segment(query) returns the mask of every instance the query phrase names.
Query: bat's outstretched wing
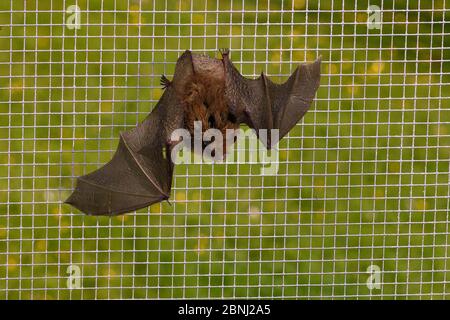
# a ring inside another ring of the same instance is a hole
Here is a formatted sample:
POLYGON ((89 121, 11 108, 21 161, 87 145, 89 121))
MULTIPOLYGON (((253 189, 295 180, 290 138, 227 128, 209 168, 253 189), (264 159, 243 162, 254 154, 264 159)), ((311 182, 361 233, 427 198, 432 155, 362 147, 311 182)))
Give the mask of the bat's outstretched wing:
MULTIPOLYGON (((193 72, 191 52, 186 52, 178 59, 173 83, 168 84, 160 100, 147 118, 134 129, 121 133, 118 148, 112 160, 99 169, 87 175, 78 178, 76 188, 66 202, 87 214, 94 215, 114 215, 132 211, 169 198, 173 171, 173 163, 170 158, 172 145, 170 141, 170 137, 173 130, 183 127, 184 118, 182 104, 177 93, 183 83, 183 78, 193 72)), ((164 77, 162 81, 168 81, 164 77)))
MULTIPOLYGON (((262 129, 279 129, 279 140, 296 124, 309 108, 318 88, 320 79, 320 59, 313 63, 299 66, 285 83, 280 85, 273 83, 263 74, 256 80, 246 79, 239 73, 228 58, 228 52, 224 52, 222 61, 199 55, 193 55, 187 50, 178 60, 172 82, 162 76, 161 82, 165 89, 161 98, 149 116, 134 129, 121 133, 118 148, 112 160, 99 169, 78 179, 76 188, 66 202, 90 215, 114 215, 138 209, 169 198, 174 166, 171 157, 171 151, 175 143, 170 140, 173 130, 180 128, 192 127, 189 118, 206 120, 213 129, 220 122, 222 129, 238 126, 242 122, 257 130, 262 129), (219 109, 225 105, 226 110, 219 109)), ((278 143, 268 133, 268 140, 263 142, 269 148, 278 143)))
MULTIPOLYGON (((320 83, 320 70, 321 58, 317 59, 314 63, 300 65, 285 83, 281 84, 275 84, 263 74, 258 78, 253 80, 243 77, 228 58, 228 51, 223 51, 223 62, 224 66, 226 87, 225 94, 231 112, 236 115, 240 121, 245 123, 256 130, 257 135, 260 129, 279 129, 279 139, 285 136, 296 124, 308 110, 313 100, 320 83)), ((271 134, 268 134, 268 140, 266 146, 269 148, 275 145, 278 141, 270 141, 271 134)))

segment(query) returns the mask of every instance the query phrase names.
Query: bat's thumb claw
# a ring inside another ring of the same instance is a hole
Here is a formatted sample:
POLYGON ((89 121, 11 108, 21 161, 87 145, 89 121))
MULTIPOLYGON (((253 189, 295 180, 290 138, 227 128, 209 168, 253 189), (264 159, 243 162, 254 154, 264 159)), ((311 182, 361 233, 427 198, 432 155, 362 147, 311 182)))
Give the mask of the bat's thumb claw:
POLYGON ((165 90, 169 85, 170 87, 171 82, 165 75, 161 75, 160 82, 160 83, 163 87, 165 90))

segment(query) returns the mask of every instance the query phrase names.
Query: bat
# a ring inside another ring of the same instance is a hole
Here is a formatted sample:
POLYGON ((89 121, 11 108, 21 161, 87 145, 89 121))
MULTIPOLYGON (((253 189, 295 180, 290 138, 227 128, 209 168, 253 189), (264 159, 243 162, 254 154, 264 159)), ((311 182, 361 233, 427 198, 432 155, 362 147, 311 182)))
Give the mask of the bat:
POLYGON ((179 56, 172 81, 162 75, 161 81, 164 91, 153 111, 136 127, 129 131, 121 132, 118 147, 112 159, 98 170, 78 178, 75 190, 65 202, 90 215, 116 215, 136 210, 164 200, 168 200, 170 196, 174 164, 171 158, 171 152, 176 144, 181 141, 171 141, 171 134, 175 129, 184 128, 193 134, 195 121, 202 123, 202 129, 215 128, 225 133, 227 129, 237 129, 243 123, 256 130, 257 136, 260 129, 279 129, 278 141, 271 141, 270 134, 264 143, 269 149, 290 131, 309 109, 320 83, 320 71, 321 57, 312 63, 299 65, 284 84, 275 84, 263 73, 256 79, 248 79, 242 76, 229 59, 229 49, 221 50, 222 59, 211 58, 205 55, 195 54, 188 50, 179 56))

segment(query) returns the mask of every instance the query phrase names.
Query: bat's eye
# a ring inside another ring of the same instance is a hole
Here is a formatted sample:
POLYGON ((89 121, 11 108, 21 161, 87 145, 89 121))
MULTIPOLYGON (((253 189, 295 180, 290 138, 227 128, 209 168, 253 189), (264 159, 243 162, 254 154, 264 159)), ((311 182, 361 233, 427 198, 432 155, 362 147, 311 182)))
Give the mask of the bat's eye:
POLYGON ((208 119, 208 123, 210 128, 214 128, 216 123, 215 120, 214 116, 212 115, 210 115, 208 119))
POLYGON ((228 113, 227 118, 228 121, 232 123, 236 123, 236 116, 231 113, 228 113))

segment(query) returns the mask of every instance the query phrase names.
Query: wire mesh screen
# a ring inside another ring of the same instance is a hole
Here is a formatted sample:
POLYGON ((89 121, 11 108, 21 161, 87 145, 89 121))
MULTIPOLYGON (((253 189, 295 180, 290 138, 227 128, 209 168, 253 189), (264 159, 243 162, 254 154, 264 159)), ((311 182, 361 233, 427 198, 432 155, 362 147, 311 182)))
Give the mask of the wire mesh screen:
POLYGON ((4 0, 0 2, 0 295, 5 299, 205 298, 347 298, 352 299, 447 298, 450 290, 449 240, 450 74, 450 1, 332 1, 290 0, 176 1, 136 0, 22 1, 4 0), (261 176, 259 163, 229 163, 176 165, 170 203, 165 202, 125 215, 110 218, 86 216, 63 202, 74 188, 76 177, 88 173, 110 160, 117 146, 120 131, 129 130, 146 117, 162 94, 159 78, 163 73, 172 78, 176 59, 186 48, 218 57, 217 48, 230 48, 231 59, 245 77, 257 77, 263 70, 273 81, 284 82, 298 64, 322 56, 322 82, 310 111, 280 143, 278 174, 261 176))

